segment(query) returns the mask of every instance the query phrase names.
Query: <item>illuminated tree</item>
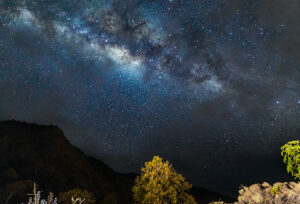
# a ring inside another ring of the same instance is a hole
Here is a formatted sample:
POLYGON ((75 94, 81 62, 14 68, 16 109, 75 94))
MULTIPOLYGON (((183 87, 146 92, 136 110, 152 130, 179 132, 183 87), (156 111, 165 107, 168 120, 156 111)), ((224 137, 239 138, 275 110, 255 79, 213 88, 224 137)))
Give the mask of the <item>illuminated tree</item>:
POLYGON ((66 192, 62 193, 59 194, 59 196, 58 201, 67 204, 86 204, 95 203, 95 196, 91 193, 85 190, 83 191, 80 189, 73 189, 66 192))
POLYGON ((287 165, 287 172, 292 174, 292 176, 296 179, 300 179, 300 149, 299 140, 295 140, 297 141, 291 141, 281 147, 281 155, 283 156, 283 160, 287 165))
POLYGON ((168 161, 164 162, 162 160, 159 156, 154 156, 152 161, 146 162, 144 167, 141 170, 142 172, 141 176, 137 176, 135 181, 135 185, 132 190, 133 191, 135 203, 144 204, 182 204, 196 204, 195 200, 191 195, 187 193, 193 186, 184 180, 186 179, 180 174, 176 173, 172 166, 168 161))

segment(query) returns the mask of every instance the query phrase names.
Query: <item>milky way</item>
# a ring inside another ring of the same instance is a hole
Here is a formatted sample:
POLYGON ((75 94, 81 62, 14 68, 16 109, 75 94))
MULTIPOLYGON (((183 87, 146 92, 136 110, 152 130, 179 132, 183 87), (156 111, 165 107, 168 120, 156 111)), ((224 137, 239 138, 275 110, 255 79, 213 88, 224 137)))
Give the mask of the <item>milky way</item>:
POLYGON ((286 142, 300 136, 300 46, 299 35, 300 3, 296 0, 251 1, 237 0, 83 0, 70 1, 62 0, 20 1, 0 0, 0 120, 12 119, 47 124, 55 124, 62 128, 70 141, 88 154, 101 159, 118 171, 126 172, 137 171, 144 162, 157 154, 168 160, 194 184, 230 195, 236 193, 239 185, 267 180, 271 182, 286 179, 280 156, 279 147, 286 142))

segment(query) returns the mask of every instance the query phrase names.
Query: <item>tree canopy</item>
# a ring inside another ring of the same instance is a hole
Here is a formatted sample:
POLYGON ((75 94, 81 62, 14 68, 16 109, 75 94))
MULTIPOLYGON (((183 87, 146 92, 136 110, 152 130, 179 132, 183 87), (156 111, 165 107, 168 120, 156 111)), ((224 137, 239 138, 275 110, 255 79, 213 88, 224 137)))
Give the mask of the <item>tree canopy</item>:
POLYGON ((185 181, 185 179, 182 175, 177 173, 172 166, 168 161, 164 162, 162 160, 159 156, 154 156, 152 161, 146 162, 144 167, 141 169, 142 173, 141 175, 136 177, 135 185, 132 189, 135 203, 144 204, 156 203, 157 204, 196 204, 194 197, 187 193, 192 187, 192 185, 185 181))

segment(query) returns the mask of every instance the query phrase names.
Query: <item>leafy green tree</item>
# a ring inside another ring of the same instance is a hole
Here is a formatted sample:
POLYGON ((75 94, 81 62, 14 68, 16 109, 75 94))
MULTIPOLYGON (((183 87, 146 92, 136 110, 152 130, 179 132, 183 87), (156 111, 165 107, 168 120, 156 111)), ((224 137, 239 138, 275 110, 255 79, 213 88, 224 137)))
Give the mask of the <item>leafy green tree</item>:
POLYGON ((300 149, 299 140, 295 140, 297 141, 291 141, 281 147, 281 154, 283 157, 283 162, 287 164, 287 172, 292 174, 292 176, 296 179, 300 179, 300 149))
POLYGON ((91 193, 85 190, 77 189, 73 189, 63 193, 59 193, 58 201, 67 204, 72 204, 79 203, 86 204, 95 203, 96 200, 94 195, 91 193))
POLYGON ((186 179, 180 174, 176 173, 172 166, 168 161, 164 162, 162 160, 159 156, 154 156, 152 161, 146 162, 144 167, 141 169, 142 173, 141 176, 137 176, 135 181, 135 185, 132 190, 135 203, 144 204, 153 204, 151 203, 160 204, 196 204, 195 200, 191 195, 187 193, 193 186, 184 180, 186 179))

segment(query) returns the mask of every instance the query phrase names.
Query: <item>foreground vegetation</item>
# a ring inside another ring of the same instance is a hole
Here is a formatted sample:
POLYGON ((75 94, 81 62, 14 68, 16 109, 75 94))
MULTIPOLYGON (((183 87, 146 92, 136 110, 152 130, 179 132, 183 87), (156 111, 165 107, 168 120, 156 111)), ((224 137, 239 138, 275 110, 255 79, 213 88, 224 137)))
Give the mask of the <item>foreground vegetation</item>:
MULTIPOLYGON (((135 184, 132 189, 134 201, 137 204, 196 204, 194 197, 188 193, 192 187, 181 174, 177 173, 173 167, 168 161, 164 162, 159 156, 154 156, 152 161, 146 162, 144 167, 141 170, 141 175, 136 177, 135 184)), ((29 201, 25 204, 55 204, 59 203, 70 204, 91 204, 96 202, 94 194, 85 190, 77 189, 72 189, 66 192, 60 193, 57 199, 51 191, 46 200, 41 198, 41 191, 37 191, 36 185, 34 182, 33 192, 29 195, 29 201)), ((287 165, 287 172, 291 174, 296 179, 300 179, 300 145, 299 139, 295 141, 291 141, 281 147, 281 154, 283 158, 283 162, 287 165)), ((108 194, 100 204, 116 204, 118 199, 112 194, 108 194)), ((277 196, 281 191, 281 185, 274 185, 270 191, 273 197, 277 196)), ((244 188, 243 192, 248 189, 244 188)), ((267 202, 266 197, 264 202, 267 202)))
MULTIPOLYGON (((140 204, 148 204, 152 203, 159 204, 196 204, 195 199, 188 192, 193 186, 184 180, 186 179, 182 175, 177 173, 168 161, 164 162, 159 156, 154 156, 152 161, 146 162, 144 167, 141 169, 142 173, 141 176, 137 176, 132 190, 135 203, 140 204)), ((41 191, 37 191, 36 184, 34 183, 33 193, 31 193, 27 204, 55 204, 59 203, 70 204, 91 204, 96 202, 95 196, 91 193, 85 190, 77 189, 73 189, 63 193, 60 193, 58 198, 54 197, 52 192, 49 193, 47 200, 41 199, 41 191)), ((113 194, 108 194, 100 204, 116 204, 117 201, 113 194)))

